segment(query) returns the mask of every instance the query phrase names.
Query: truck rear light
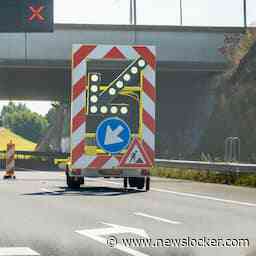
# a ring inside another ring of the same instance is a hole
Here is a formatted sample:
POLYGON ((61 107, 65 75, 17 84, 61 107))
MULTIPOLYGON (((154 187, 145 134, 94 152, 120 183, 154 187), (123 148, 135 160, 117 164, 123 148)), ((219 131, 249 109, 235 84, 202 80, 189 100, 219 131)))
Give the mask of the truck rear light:
POLYGON ((72 172, 72 174, 77 175, 81 175, 81 169, 73 169, 72 172))

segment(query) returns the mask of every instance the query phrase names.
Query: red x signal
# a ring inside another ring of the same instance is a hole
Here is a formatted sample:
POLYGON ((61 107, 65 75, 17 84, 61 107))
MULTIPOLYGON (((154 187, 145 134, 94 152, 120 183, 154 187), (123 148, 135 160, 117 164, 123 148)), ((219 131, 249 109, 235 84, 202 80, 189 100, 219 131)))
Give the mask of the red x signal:
POLYGON ((43 6, 39 6, 41 7, 36 8, 32 6, 29 6, 30 11, 31 9, 32 15, 27 19, 30 21, 36 20, 40 21, 44 21, 45 19, 42 14, 41 14, 45 7, 43 6))

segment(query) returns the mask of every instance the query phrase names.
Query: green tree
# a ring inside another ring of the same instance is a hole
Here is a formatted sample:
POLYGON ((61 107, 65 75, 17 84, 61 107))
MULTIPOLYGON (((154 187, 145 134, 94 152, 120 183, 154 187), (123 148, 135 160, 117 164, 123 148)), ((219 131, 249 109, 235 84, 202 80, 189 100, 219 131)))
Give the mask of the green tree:
POLYGON ((6 106, 4 106, 1 113, 2 125, 17 134, 36 143, 39 142, 48 127, 48 122, 46 118, 40 115, 29 110, 24 104, 20 104, 16 105, 11 102, 6 106))
POLYGON ((253 27, 247 29, 247 31, 243 34, 236 33, 230 34, 231 33, 225 34, 224 45, 223 47, 219 49, 222 54, 226 57, 232 66, 237 67, 256 41, 256 29, 253 27))
POLYGON ((50 108, 48 112, 45 117, 46 117, 47 120, 49 124, 49 126, 53 126, 55 123, 56 118, 57 110, 55 107, 51 107, 53 108, 50 108))
MULTIPOLYGON (((60 105, 59 103, 53 103, 51 108, 46 115, 46 117, 50 127, 56 125, 56 120, 58 112, 60 105)), ((67 112, 64 118, 63 128, 62 135, 64 137, 68 137, 70 132, 70 109, 67 107, 67 112)), ((67 106, 69 105, 65 105, 67 106)))

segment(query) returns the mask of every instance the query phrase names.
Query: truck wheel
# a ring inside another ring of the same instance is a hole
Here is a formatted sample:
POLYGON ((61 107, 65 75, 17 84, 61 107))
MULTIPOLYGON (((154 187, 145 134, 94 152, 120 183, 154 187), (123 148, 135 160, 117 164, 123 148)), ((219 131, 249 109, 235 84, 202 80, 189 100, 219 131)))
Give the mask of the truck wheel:
POLYGON ((124 177, 123 184, 124 190, 127 190, 128 182, 128 178, 126 177, 124 177))
POLYGON ((145 184, 145 178, 143 177, 137 177, 136 180, 136 187, 139 189, 143 189, 145 184))
POLYGON ((145 180, 144 177, 129 177, 129 183, 130 187, 135 187, 139 189, 143 189, 144 187, 145 180))
POLYGON ((146 178, 146 191, 149 191, 150 189, 150 178, 148 175, 146 178))
POLYGON ((84 185, 85 182, 84 177, 80 177, 79 179, 80 185, 84 185))
POLYGON ((129 186, 132 187, 136 187, 136 180, 135 179, 137 178, 133 177, 129 177, 129 186))
POLYGON ((70 177, 69 174, 66 175, 67 183, 68 188, 73 189, 79 189, 81 184, 81 182, 80 178, 76 179, 74 178, 76 177, 70 177))

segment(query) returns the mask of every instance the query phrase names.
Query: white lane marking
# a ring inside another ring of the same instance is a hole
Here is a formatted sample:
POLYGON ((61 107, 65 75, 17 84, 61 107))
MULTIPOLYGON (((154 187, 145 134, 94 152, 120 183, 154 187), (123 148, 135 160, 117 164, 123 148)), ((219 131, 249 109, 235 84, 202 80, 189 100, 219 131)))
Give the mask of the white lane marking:
POLYGON ((98 181, 97 178, 93 178, 85 177, 85 181, 96 181, 94 182, 98 181))
POLYGON ((100 180, 103 182, 116 185, 121 185, 121 183, 114 182, 110 181, 100 180))
POLYGON ((50 190, 45 188, 41 188, 41 190, 47 193, 49 193, 57 195, 59 194, 59 192, 53 191, 50 190))
MULTIPOLYGON (((115 234, 119 234, 130 233, 135 234, 141 236, 145 238, 149 238, 149 237, 145 230, 124 226, 122 226, 114 224, 102 222, 102 224, 109 226, 108 228, 88 229, 75 231, 75 232, 88 237, 103 244, 107 246, 108 244, 108 239, 101 236, 107 236, 115 234)), ((149 256, 149 255, 130 248, 123 245, 119 243, 118 243, 111 247, 109 248, 114 248, 131 255, 136 256, 149 256)))
POLYGON ((25 168, 17 167, 18 170, 32 171, 35 172, 42 174, 44 174, 46 172, 51 172, 49 171, 45 171, 45 172, 40 170, 25 168))
POLYGON ((52 193, 52 191, 50 191, 50 190, 45 188, 41 188, 41 190, 48 193, 52 193))
MULTIPOLYGON (((208 200, 221 202, 226 203, 239 205, 243 206, 256 207, 256 204, 248 202, 231 200, 220 198, 213 197, 209 196, 205 196, 196 194, 187 193, 174 191, 170 190, 155 188, 154 187, 150 189, 153 191, 165 193, 173 194, 175 195, 188 197, 202 199, 208 200)), ((114 182, 108 181, 102 181, 104 182, 117 185, 121 185, 121 183, 114 182)))
POLYGON ((169 190, 154 188, 150 189, 157 192, 159 192, 168 193, 181 196, 190 197, 194 198, 210 200, 215 201, 226 203, 234 204, 239 205, 245 206, 256 207, 256 204, 248 202, 237 201, 225 199, 217 198, 216 197, 204 196, 195 194, 179 192, 169 190))
POLYGON ((0 256, 36 256, 40 255, 40 254, 33 250, 27 247, 0 247, 0 256))
POLYGON ((167 223, 173 224, 176 225, 182 224, 180 223, 182 222, 174 221, 167 219, 155 216, 149 215, 144 213, 138 212, 133 213, 138 216, 142 216, 144 217, 153 219, 167 223))

